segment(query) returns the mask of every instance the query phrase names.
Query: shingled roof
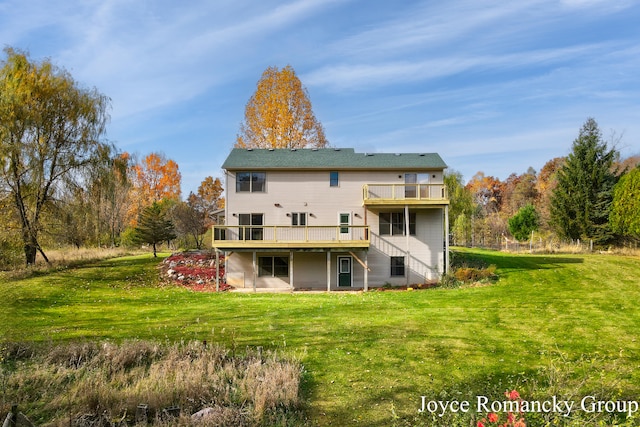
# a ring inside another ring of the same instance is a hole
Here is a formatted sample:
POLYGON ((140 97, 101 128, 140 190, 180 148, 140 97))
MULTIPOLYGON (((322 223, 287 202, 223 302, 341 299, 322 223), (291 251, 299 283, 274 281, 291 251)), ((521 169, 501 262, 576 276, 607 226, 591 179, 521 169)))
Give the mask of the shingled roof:
POLYGON ((361 169, 365 170, 378 169, 443 169, 448 167, 437 153, 356 153, 353 148, 290 149, 246 149, 234 148, 225 161, 221 168, 228 170, 267 169, 361 169))

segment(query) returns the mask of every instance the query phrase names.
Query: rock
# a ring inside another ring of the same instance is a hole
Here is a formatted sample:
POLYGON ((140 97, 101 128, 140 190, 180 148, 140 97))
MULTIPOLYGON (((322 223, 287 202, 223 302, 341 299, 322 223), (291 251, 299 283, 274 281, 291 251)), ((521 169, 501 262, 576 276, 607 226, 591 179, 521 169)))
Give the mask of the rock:
POLYGON ((207 407, 191 415, 191 419, 194 420, 200 420, 216 413, 215 409, 210 407, 207 407))

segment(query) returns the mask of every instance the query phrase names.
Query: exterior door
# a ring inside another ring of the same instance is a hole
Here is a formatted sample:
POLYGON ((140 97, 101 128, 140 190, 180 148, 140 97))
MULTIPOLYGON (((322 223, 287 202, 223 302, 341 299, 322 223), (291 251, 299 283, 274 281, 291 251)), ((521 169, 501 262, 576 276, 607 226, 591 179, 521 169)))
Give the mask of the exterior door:
POLYGON ((350 213, 339 213, 339 234, 340 240, 351 240, 350 219, 351 216, 350 213))
POLYGON ((429 198, 429 189, 430 175, 423 173, 405 173, 405 178, 405 198, 417 198, 424 199, 429 198))
POLYGON ((338 287, 352 287, 352 258, 348 256, 341 256, 337 258, 338 266, 338 287))

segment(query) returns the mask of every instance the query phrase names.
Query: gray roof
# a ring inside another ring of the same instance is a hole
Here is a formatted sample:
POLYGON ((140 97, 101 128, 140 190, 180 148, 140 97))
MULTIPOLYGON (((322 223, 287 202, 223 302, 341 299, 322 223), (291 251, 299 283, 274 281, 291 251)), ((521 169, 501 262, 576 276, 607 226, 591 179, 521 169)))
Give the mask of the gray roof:
POLYGON ((361 169, 365 170, 372 169, 443 169, 448 167, 437 153, 356 153, 353 148, 290 149, 246 149, 234 148, 221 167, 226 170, 271 169, 361 169))

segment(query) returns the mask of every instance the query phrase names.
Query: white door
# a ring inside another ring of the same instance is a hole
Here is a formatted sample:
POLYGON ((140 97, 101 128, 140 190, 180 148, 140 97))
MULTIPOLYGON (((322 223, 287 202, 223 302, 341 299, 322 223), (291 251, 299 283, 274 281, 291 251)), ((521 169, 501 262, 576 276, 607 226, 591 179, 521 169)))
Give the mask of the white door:
POLYGON ((350 226, 351 220, 351 213, 339 213, 339 240, 351 240, 351 230, 350 226))

